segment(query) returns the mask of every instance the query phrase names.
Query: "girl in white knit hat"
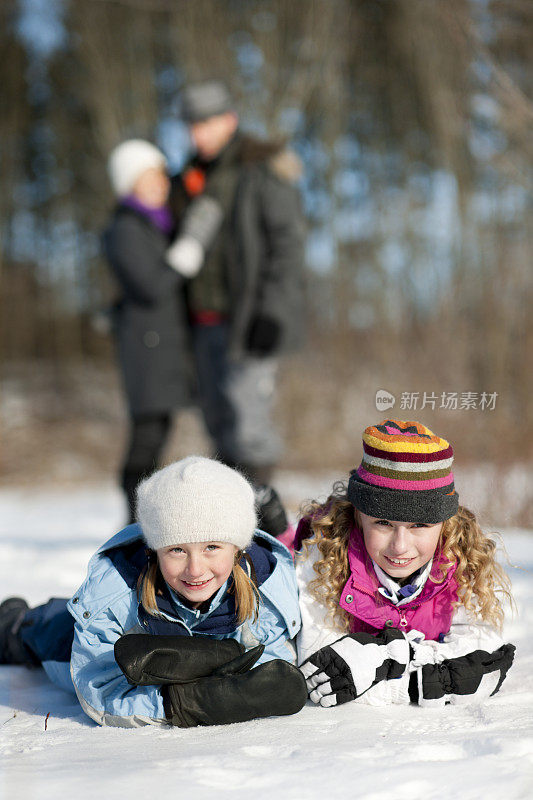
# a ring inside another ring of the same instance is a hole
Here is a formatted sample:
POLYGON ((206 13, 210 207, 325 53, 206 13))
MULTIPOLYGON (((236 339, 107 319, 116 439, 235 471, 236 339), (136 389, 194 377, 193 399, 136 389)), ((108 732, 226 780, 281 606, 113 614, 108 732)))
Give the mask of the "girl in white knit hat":
POLYGON ((127 526, 98 550, 89 563, 87 578, 70 601, 56 599, 30 611, 23 600, 11 597, 0 606, 0 663, 41 664, 54 682, 76 693, 85 712, 100 725, 136 726, 150 724, 170 724, 182 727, 231 723, 260 717, 297 713, 307 699, 305 680, 297 667, 293 639, 301 626, 296 583, 290 551, 270 535, 256 529, 253 487, 237 472, 217 461, 192 455, 157 472, 140 484, 137 497, 138 523, 127 526))

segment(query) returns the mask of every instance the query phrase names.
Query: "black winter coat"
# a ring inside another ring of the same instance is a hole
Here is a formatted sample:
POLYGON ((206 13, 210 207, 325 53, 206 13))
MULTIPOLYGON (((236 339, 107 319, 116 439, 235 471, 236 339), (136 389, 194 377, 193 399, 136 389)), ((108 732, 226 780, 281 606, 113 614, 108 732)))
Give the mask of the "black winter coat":
POLYGON ((235 356, 245 351, 247 332, 255 317, 262 316, 273 319, 280 325, 281 331, 278 351, 284 351, 294 348, 302 338, 303 293, 302 280, 304 255, 303 250, 303 225, 299 193, 293 185, 280 178, 267 163, 259 163, 243 168, 236 195, 233 213, 234 250, 231 264, 232 316, 230 347, 235 356))
POLYGON ((182 278, 164 261, 165 252, 169 245, 168 237, 142 214, 129 207, 118 205, 103 238, 104 250, 119 287, 119 298, 114 308, 114 330, 117 342, 119 359, 130 413, 135 416, 167 412, 190 403, 190 361, 182 278))
MULTIPOLYGON (((239 135, 229 147, 239 166, 236 188, 230 208, 225 208, 227 239, 225 244, 230 311, 230 354, 237 359, 246 354, 247 334, 255 318, 259 316, 270 318, 280 326, 279 342, 275 354, 292 349, 299 344, 303 336, 303 294, 304 226, 299 192, 295 185, 296 176, 285 151, 273 150, 261 152, 262 143, 258 143, 257 154, 249 155, 257 145, 253 139, 239 135)), ((178 221, 188 201, 181 174, 173 179, 171 202, 175 216, 178 221)), ((210 169, 210 175, 216 174, 218 168, 216 162, 210 169)), ((210 177, 205 190, 210 194, 210 177)))

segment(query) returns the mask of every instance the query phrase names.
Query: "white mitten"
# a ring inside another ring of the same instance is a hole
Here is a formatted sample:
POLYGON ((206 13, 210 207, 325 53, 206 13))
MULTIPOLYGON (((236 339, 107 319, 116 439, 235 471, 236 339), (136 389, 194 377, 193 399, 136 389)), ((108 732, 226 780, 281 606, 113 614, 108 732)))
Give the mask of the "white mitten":
POLYGON ((189 236, 182 236, 176 240, 172 246, 166 251, 166 260, 169 265, 184 277, 191 278, 198 274, 202 266, 205 253, 204 249, 200 243, 195 239, 189 236))

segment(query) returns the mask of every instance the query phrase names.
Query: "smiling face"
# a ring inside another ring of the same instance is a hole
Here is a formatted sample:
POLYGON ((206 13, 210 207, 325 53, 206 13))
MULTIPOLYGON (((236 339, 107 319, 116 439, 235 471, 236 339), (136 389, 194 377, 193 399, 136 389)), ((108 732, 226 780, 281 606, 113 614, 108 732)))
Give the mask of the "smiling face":
POLYGON ((226 581, 231 573, 234 564, 237 547, 229 542, 211 542, 189 543, 158 549, 157 554, 160 571, 167 584, 196 608, 213 596, 226 581))
POLYGON ((406 578, 428 562, 433 556, 437 546, 443 523, 431 524, 402 522, 375 518, 359 512, 365 546, 369 555, 387 574, 396 579, 406 578))

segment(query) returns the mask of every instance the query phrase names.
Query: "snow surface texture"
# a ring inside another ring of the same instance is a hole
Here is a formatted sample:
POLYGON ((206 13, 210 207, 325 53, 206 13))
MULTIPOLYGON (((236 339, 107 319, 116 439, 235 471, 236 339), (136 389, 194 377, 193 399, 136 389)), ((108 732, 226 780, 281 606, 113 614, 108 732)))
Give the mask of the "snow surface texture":
MULTIPOLYGON (((81 800, 98 796, 111 800, 126 797, 192 797, 196 800, 227 798, 305 798, 354 797, 358 800, 411 800, 434 798, 484 799, 533 798, 533 581, 533 531, 507 530, 503 536, 512 563, 519 567, 510 569, 519 614, 507 624, 507 638, 517 645, 516 661, 500 693, 483 705, 432 710, 409 707, 368 708, 349 704, 328 710, 309 705, 293 717, 264 719, 231 726, 182 730, 100 728, 83 714, 75 697, 54 687, 41 670, 30 671, 20 667, 0 667, 0 800, 71 797, 81 800)), ((123 507, 119 494, 111 488, 70 492, 0 491, 0 596, 22 595, 32 604, 71 594, 83 580, 87 561, 98 545, 122 526, 123 507)), ((315 486, 302 487, 301 499, 315 491, 315 486)))

